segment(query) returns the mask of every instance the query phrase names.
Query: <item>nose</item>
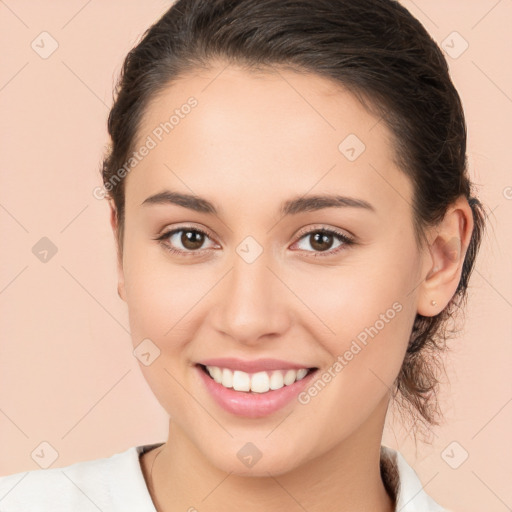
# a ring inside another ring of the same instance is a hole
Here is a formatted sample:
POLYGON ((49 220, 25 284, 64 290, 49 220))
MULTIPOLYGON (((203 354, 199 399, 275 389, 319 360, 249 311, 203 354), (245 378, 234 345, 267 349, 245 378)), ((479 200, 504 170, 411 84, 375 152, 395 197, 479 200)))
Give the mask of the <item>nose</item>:
POLYGON ((215 297, 215 303, 211 312, 215 328, 222 333, 245 345, 261 344, 263 338, 275 338, 284 333, 290 327, 293 305, 290 301, 293 295, 276 275, 277 272, 270 267, 270 259, 264 251, 256 260, 250 263, 235 254, 231 271, 226 275, 215 297))

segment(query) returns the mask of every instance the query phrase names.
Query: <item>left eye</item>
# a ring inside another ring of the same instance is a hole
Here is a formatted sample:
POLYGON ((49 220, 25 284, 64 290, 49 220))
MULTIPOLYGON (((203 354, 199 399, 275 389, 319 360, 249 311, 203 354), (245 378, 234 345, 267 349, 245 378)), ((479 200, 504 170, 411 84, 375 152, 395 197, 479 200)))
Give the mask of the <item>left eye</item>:
POLYGON ((352 244, 353 242, 352 238, 336 231, 324 229, 311 231, 303 235, 297 243, 298 244, 303 240, 311 240, 307 243, 314 249, 312 251, 299 247, 307 252, 315 252, 320 254, 314 254, 314 256, 324 256, 320 253, 326 253, 331 254, 336 253, 344 247, 352 244), (335 238, 340 241, 339 245, 332 249, 335 238))

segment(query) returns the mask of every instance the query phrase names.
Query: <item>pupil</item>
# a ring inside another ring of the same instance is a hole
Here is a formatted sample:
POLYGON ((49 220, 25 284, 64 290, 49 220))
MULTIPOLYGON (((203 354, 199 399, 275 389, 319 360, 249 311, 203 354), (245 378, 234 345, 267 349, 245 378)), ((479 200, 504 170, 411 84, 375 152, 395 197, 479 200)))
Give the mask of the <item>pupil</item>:
POLYGON ((315 233, 313 236, 313 240, 312 247, 320 251, 324 251, 329 249, 332 244, 332 235, 324 233, 315 233))
POLYGON ((183 246, 190 250, 197 249, 201 247, 203 243, 203 234, 199 232, 193 231, 186 231, 182 233, 181 242, 183 246))

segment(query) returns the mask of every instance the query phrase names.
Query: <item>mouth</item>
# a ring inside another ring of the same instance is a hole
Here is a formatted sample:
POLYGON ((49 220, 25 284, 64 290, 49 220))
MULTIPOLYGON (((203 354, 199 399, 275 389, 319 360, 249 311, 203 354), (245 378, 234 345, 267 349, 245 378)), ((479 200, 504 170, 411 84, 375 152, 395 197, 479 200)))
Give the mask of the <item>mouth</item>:
POLYGON ((215 404, 231 415, 253 419, 267 417, 287 407, 301 403, 297 398, 304 389, 311 384, 319 370, 319 367, 310 367, 306 363, 284 359, 262 358, 251 360, 234 357, 204 359, 194 363, 194 367, 200 392, 205 394, 205 399, 215 404))
POLYGON ((316 367, 302 368, 277 369, 250 373, 244 371, 211 365, 197 364, 196 366, 213 381, 224 388, 233 390, 239 392, 251 394, 264 394, 279 390, 283 388, 291 386, 309 376, 318 370, 316 367))

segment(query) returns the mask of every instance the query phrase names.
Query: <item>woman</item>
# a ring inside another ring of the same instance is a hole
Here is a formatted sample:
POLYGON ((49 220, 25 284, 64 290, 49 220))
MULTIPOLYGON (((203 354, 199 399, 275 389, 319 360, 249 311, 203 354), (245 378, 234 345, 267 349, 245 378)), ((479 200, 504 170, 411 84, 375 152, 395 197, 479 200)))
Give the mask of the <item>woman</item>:
POLYGON ((75 510, 220 511, 240 510, 441 511, 400 453, 380 444, 389 403, 399 403, 421 433, 438 423, 436 360, 444 347, 446 323, 463 302, 483 230, 483 207, 473 194, 466 167, 466 132, 463 111, 441 51, 415 17, 393 0, 179 0, 153 25, 127 57, 108 122, 112 144, 102 166, 103 185, 94 195, 107 198, 118 254, 119 295, 127 304, 135 355, 154 394, 170 416, 167 442, 133 447, 123 453, 62 468, 11 475, 0 480, 0 504, 6 511, 55 509, 56 505, 75 510))

